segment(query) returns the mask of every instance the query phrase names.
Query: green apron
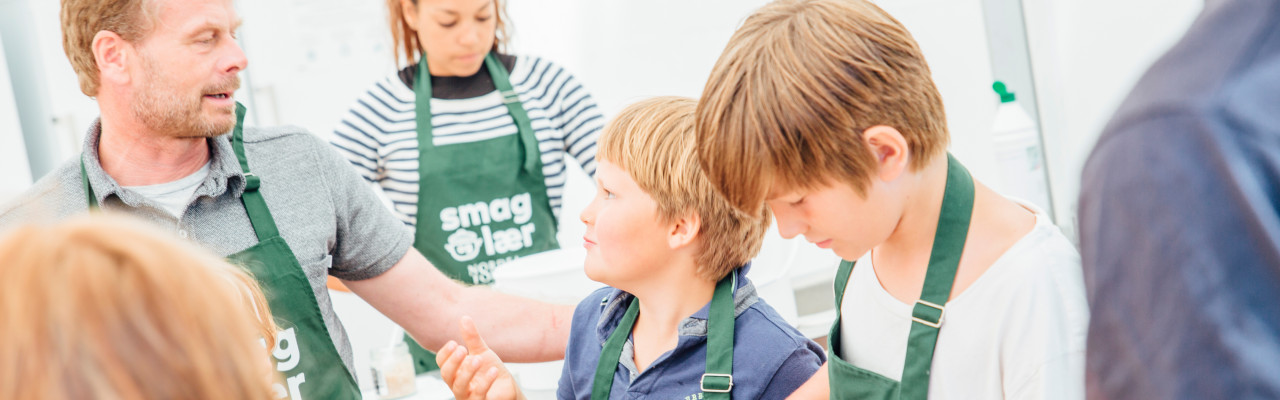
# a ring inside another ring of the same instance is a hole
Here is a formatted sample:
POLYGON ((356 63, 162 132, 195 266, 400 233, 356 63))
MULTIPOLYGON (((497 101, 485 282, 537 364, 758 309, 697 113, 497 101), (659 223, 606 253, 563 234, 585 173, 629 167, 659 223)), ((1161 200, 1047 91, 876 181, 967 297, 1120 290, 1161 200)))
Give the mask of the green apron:
MULTIPOLYGON (((541 161, 541 153, 529 118, 509 80, 508 73, 492 52, 483 61, 517 128, 517 134, 475 142, 454 144, 444 147, 435 146, 433 140, 431 101, 432 88, 426 58, 422 57, 415 80, 416 110, 419 156, 419 187, 414 246, 435 266, 447 276, 471 284, 492 284, 492 270, 503 263, 519 257, 559 248, 556 238, 557 223, 549 203, 541 161)), ((423 349, 406 335, 418 374, 437 369, 434 354, 423 349)))
MULTIPOLYGON (((243 267, 255 277, 267 298, 271 310, 280 329, 271 352, 277 369, 285 378, 285 382, 276 384, 276 398, 303 399, 360 399, 361 395, 352 374, 347 370, 330 337, 311 286, 294 254, 280 235, 262 194, 258 190, 261 184, 260 178, 252 173, 244 153, 242 125, 245 112, 243 105, 236 103, 237 123, 233 132, 232 143, 246 180, 246 186, 241 198, 251 223, 259 240, 259 244, 228 257, 228 261, 243 267)), ((98 208, 96 197, 85 174, 84 179, 90 207, 98 208)))
MULTIPOLYGON (((728 400, 733 386, 732 369, 735 321, 735 312, 733 292, 736 287, 736 270, 717 283, 710 305, 708 319, 706 363, 705 372, 700 381, 703 399, 712 400, 728 400)), ((628 307, 618 325, 603 346, 593 381, 592 400, 604 400, 609 398, 623 348, 638 316, 639 308, 638 299, 632 298, 628 307)))
POLYGON ((974 191, 973 181, 967 170, 952 156, 948 155, 947 181, 939 219, 920 300, 914 306, 901 383, 852 365, 839 357, 841 353, 841 302, 855 262, 847 261, 841 262, 835 281, 835 295, 837 316, 829 335, 829 369, 830 399, 886 399, 923 400, 928 397, 930 370, 937 339, 943 320, 945 306, 950 296, 960 258, 965 244, 972 214, 974 191))

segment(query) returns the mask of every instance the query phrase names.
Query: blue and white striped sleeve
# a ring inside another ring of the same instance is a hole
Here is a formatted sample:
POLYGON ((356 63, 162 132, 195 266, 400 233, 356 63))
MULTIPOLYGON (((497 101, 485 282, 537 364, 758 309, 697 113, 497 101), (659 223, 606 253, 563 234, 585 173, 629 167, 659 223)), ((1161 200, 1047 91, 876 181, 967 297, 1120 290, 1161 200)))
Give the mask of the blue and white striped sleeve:
POLYGON ((335 128, 330 144, 338 153, 348 160, 360 176, 371 182, 376 182, 385 177, 385 163, 378 150, 382 145, 377 136, 381 134, 381 130, 375 125, 369 117, 371 113, 366 102, 367 93, 359 98, 346 113, 335 128))
POLYGON ((565 71, 566 78, 560 84, 551 110, 556 114, 552 117, 552 122, 559 131, 564 132, 565 149, 579 164, 585 172, 594 177, 596 166, 595 158, 597 150, 596 143, 605 121, 595 101, 584 87, 572 75, 565 71))

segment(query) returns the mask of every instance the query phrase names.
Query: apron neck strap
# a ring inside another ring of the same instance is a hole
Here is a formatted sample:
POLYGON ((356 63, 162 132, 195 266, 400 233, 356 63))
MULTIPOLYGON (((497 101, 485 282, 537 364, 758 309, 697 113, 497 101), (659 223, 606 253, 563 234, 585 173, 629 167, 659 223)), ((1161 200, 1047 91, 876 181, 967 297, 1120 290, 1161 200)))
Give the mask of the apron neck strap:
POLYGON ((262 195, 259 191, 261 184, 260 178, 252 173, 245 154, 243 138, 243 121, 247 110, 241 103, 236 102, 236 123, 232 135, 232 147, 243 172, 246 185, 241 198, 251 223, 260 242, 268 240, 279 236, 278 229, 262 195))
POLYGON ((837 311, 842 307, 843 294, 846 289, 848 281, 851 275, 852 270, 856 263, 856 261, 841 260, 839 264, 834 283, 836 296, 835 297, 836 309, 837 311))
POLYGON ((593 379, 592 400, 609 400, 615 371, 617 370, 623 344, 633 327, 639 311, 638 300, 632 298, 627 309, 617 327, 604 344, 593 379))
MULTIPOLYGON (((728 400, 733 386, 732 369, 735 320, 735 311, 733 291, 736 287, 737 270, 731 272, 717 283, 709 309, 707 325, 707 347, 705 372, 700 380, 700 385, 704 399, 719 400, 728 400)), ((633 297, 617 328, 610 335, 603 347, 594 377, 591 400, 608 400, 612 387, 614 375, 617 369, 623 346, 631 332, 639 312, 638 300, 633 297)))
POLYGON ((82 175, 82 179, 84 186, 90 211, 96 211, 99 207, 94 190, 93 190, 88 177, 83 157, 81 157, 80 164, 82 175))
POLYGON ((706 360, 705 372, 700 381, 701 390, 704 394, 703 398, 710 400, 728 400, 733 386, 732 368, 733 364, 733 349, 735 329, 735 311, 733 291, 736 287, 737 270, 733 270, 717 283, 709 309, 706 360))
MULTIPOLYGON (((530 119, 510 81, 509 74, 495 53, 491 52, 486 57, 484 62, 496 89, 503 96, 503 102, 516 125, 523 169, 532 174, 541 164, 541 155, 530 119)), ((415 117, 418 133, 420 160, 426 157, 434 147, 430 101, 432 96, 432 87, 427 59, 424 53, 420 59, 416 76, 414 80, 415 104, 415 117)))
POLYGON ((945 306, 951 294, 958 266, 966 241, 973 211, 974 185, 970 174, 952 155, 948 154, 947 177, 939 219, 930 255, 929 263, 920 298, 912 309, 912 322, 900 388, 900 399, 927 399, 931 365, 939 331, 944 321, 945 306))
POLYGON ((947 302, 951 294, 957 268, 965 245, 973 211, 974 191, 973 181, 967 170, 952 156, 948 153, 948 165, 946 185, 940 214, 930 255, 929 265, 921 294, 921 300, 941 305, 947 302))

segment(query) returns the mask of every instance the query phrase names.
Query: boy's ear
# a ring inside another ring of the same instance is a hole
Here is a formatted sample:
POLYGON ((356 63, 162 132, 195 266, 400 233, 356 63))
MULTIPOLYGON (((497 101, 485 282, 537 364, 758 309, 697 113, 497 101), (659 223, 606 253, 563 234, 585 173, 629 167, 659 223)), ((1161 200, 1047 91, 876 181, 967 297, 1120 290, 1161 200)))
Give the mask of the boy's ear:
POLYGON ((862 135, 864 143, 876 158, 877 168, 877 176, 881 181, 888 182, 892 181, 908 170, 912 156, 905 137, 895 128, 883 125, 878 125, 866 129, 862 135))
POLYGON ((668 243, 672 249, 678 249, 692 244, 700 231, 701 219, 697 212, 687 212, 685 215, 678 218, 669 226, 668 243))

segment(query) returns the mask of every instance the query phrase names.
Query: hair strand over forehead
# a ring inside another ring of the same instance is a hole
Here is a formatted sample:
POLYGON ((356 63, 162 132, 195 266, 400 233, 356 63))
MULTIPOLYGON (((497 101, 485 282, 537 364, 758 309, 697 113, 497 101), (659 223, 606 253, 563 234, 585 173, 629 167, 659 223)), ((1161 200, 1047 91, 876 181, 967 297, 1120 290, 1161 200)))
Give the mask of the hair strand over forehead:
POLYGON ((948 137, 942 103, 920 48, 903 26, 881 9, 864 0, 780 0, 768 4, 749 17, 730 40, 708 79, 697 111, 698 157, 715 186, 734 206, 747 211, 756 210, 772 189, 811 188, 834 182, 849 182, 857 192, 863 194, 876 168, 876 158, 862 140, 862 132, 878 124, 895 128, 906 138, 913 168, 918 170, 947 148, 948 137))

